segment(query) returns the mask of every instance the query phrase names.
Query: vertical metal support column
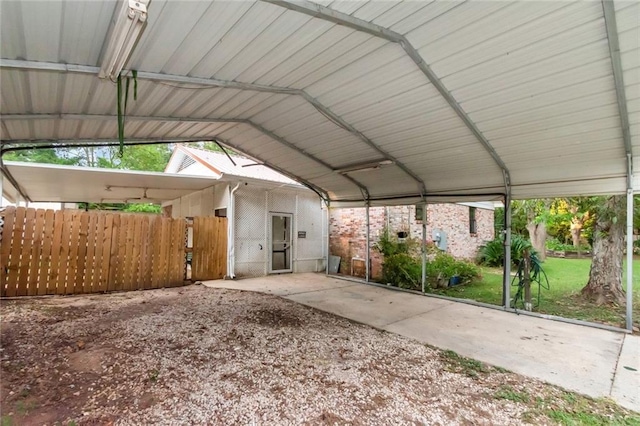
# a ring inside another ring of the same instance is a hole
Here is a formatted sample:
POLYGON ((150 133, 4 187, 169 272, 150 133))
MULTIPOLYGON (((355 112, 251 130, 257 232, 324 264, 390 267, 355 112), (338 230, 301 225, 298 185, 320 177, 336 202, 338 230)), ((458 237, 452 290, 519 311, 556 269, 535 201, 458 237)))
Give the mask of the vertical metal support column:
POLYGON ((0 171, 0 208, 3 207, 3 184, 4 176, 0 171))
POLYGON ((421 253, 422 251, 422 259, 421 272, 422 274, 421 279, 422 289, 422 293, 426 293, 426 232, 427 210, 427 204, 425 203, 422 207, 422 240, 421 244, 422 248, 421 253))
POLYGON ((627 253, 627 263, 626 267, 627 271, 626 284, 626 329, 632 332, 633 328, 632 316, 633 300, 633 223, 633 218, 634 200, 632 188, 627 189, 627 243, 626 247, 627 253))
POLYGON ((368 283, 370 279, 370 204, 367 200, 366 211, 366 249, 365 268, 366 266, 365 279, 368 283))
POLYGON ((511 276, 510 278, 511 270, 511 197, 508 193, 505 198, 504 223, 504 249, 503 282, 503 305, 506 309, 510 307, 510 286, 511 276))
POLYGON ((330 228, 331 230, 330 223, 330 201, 326 200, 326 212, 327 210, 326 216, 327 220, 326 229, 327 233, 326 242, 326 256, 325 275, 329 275, 330 250, 330 228))

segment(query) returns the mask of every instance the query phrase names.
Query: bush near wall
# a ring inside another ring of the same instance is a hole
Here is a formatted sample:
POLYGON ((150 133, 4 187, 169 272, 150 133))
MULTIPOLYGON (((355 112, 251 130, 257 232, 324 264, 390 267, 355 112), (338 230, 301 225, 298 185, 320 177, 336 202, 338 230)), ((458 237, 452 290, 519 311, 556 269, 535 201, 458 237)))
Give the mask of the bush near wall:
MULTIPOLYGON (((374 249, 378 250, 384 257, 382 268, 382 283, 406 289, 422 290, 422 270, 421 265, 420 244, 417 240, 410 238, 400 240, 385 229, 374 249)), ((460 284, 469 283, 480 278, 480 270, 475 264, 463 260, 459 260, 448 254, 437 249, 433 244, 429 244, 427 248, 426 283, 429 288, 435 288, 448 287, 451 277, 459 277, 460 284)))

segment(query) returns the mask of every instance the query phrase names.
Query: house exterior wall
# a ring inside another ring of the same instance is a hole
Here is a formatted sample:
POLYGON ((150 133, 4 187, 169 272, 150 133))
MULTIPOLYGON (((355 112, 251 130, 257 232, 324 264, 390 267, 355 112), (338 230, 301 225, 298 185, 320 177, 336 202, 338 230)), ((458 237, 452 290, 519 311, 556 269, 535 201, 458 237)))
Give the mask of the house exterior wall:
MULTIPOLYGON (((473 234, 469 233, 469 206, 457 204, 428 204, 427 209, 427 242, 432 241, 433 230, 440 229, 447 234, 447 252, 460 259, 474 259, 480 246, 494 238, 494 213, 492 209, 476 208, 477 233, 473 234)), ((366 259, 366 209, 362 208, 330 209, 330 254, 341 257, 340 273, 351 274, 352 259, 366 259)), ((381 275, 383 258, 373 247, 387 226, 392 233, 404 231, 413 238, 422 240, 422 222, 415 219, 415 206, 394 206, 392 207, 371 207, 370 212, 371 276, 375 278, 381 275)))
POLYGON ((266 189, 255 186, 247 185, 240 187, 235 194, 234 222, 235 226, 235 273, 237 277, 263 276, 269 273, 269 237, 270 233, 269 212, 291 213, 293 218, 292 241, 292 272, 315 272, 324 270, 325 261, 326 235, 323 231, 325 213, 318 197, 306 190, 284 189, 266 189), (298 231, 305 231, 305 238, 298 238, 298 231))
POLYGON ((206 216, 213 216, 215 209, 224 208, 228 207, 228 185, 224 184, 219 184, 200 191, 197 191, 163 204, 163 207, 171 205, 171 214, 173 218, 183 217, 206 216))

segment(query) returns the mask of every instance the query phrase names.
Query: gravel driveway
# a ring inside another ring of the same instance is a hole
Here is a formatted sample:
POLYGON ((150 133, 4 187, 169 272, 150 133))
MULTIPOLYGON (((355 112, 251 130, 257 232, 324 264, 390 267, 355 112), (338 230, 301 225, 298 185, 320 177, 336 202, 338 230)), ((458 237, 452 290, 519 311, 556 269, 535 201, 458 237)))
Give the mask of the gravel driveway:
POLYGON ((3 424, 50 424, 73 421, 77 424, 431 424, 492 424, 553 423, 549 418, 530 409, 533 400, 562 405, 562 390, 397 336, 273 296, 262 294, 191 286, 182 288, 127 293, 8 301, 2 301, 1 337, 3 424), (512 395, 527 395, 522 401, 512 395))

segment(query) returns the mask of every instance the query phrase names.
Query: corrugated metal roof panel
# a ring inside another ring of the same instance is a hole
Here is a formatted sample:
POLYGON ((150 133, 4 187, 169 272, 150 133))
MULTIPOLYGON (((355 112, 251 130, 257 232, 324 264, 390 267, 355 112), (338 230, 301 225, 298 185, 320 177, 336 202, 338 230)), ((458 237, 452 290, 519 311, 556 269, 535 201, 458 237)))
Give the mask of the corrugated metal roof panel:
MULTIPOLYGON (((502 190, 502 173, 489 153, 398 43, 279 6, 261 2, 175 2, 155 0, 150 4, 148 25, 127 66, 143 71, 261 83, 304 90, 322 104, 316 108, 299 94, 277 94, 238 88, 218 88, 138 79, 138 101, 129 99, 127 138, 220 138, 237 148, 307 180, 342 199, 361 197, 357 184, 331 170, 345 165, 394 157, 406 167, 390 166, 373 173, 355 173, 353 179, 362 179, 373 196, 417 194, 421 178, 429 191, 480 192, 502 190), (209 122, 195 119, 249 119, 265 132, 246 123, 209 122), (133 116, 150 116, 148 123, 133 116), (308 154, 288 148, 289 143, 308 154), (324 165, 308 156, 316 156, 324 165)), ((575 184, 576 191, 609 189, 618 191, 625 172, 625 154, 602 4, 598 2, 344 2, 321 2, 351 16, 385 26, 406 35, 448 91, 511 170, 514 196, 556 194, 575 184), (540 169, 539 161, 553 166, 540 169)), ((116 89, 114 83, 101 81, 87 69, 73 72, 2 69, 2 139, 116 138, 116 119, 86 117, 82 114, 116 115, 116 89), (19 120, 9 114, 79 114, 74 117, 19 120)), ((47 2, 6 2, 1 5, 2 58, 98 66, 117 3, 111 1, 77 2, 54 0, 47 2)), ((633 149, 640 150, 640 3, 615 1, 633 149)))

